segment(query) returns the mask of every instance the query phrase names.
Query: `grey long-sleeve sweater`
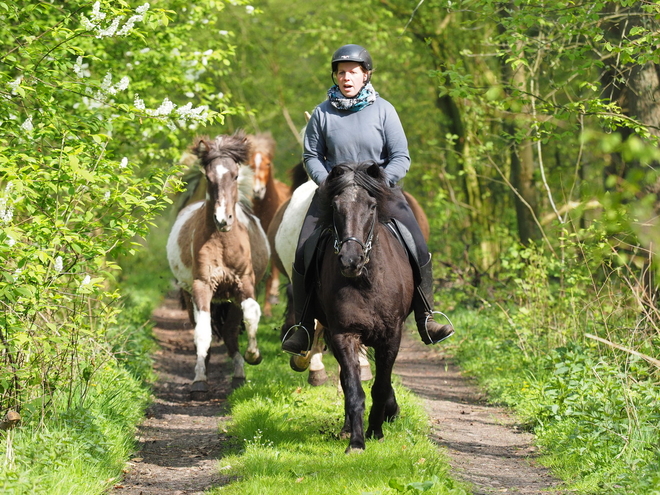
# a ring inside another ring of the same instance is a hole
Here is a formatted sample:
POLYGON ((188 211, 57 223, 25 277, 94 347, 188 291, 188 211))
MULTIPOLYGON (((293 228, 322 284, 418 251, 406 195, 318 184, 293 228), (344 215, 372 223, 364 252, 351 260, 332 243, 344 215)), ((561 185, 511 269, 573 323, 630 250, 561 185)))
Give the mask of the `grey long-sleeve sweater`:
POLYGON ((390 182, 394 185, 405 176, 410 166, 410 159, 406 137, 396 110, 388 101, 378 97, 372 104, 357 112, 338 110, 327 100, 316 107, 305 131, 303 157, 306 170, 314 182, 320 184, 327 176, 329 171, 338 163, 372 160, 383 167, 390 182))

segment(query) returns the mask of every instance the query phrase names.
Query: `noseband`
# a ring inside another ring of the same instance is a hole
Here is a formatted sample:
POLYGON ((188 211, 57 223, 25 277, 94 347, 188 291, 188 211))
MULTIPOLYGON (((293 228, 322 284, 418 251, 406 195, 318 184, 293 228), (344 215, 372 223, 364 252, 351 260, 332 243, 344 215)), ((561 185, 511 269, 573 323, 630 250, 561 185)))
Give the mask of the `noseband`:
POLYGON ((333 215, 334 254, 338 254, 345 243, 352 241, 358 243, 362 247, 366 265, 369 261, 369 254, 372 248, 372 244, 376 220, 376 215, 374 215, 366 241, 364 243, 356 237, 352 236, 347 237, 342 240, 339 239, 339 235, 337 229, 335 220, 333 215))

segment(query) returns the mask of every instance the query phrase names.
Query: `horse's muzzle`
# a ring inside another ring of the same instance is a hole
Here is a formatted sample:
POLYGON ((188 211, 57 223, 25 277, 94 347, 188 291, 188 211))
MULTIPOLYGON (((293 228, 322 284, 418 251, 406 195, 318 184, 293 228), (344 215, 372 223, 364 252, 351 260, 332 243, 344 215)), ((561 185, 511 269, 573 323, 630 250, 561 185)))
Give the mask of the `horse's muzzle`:
POLYGON ((219 220, 216 218, 214 218, 216 227, 219 232, 229 232, 233 226, 233 222, 231 222, 231 223, 224 219, 223 220, 219 220))
POLYGON ((340 271, 343 276, 347 278, 352 278, 359 277, 362 273, 366 263, 365 262, 364 256, 360 255, 352 256, 346 256, 339 253, 338 259, 340 267, 340 271))

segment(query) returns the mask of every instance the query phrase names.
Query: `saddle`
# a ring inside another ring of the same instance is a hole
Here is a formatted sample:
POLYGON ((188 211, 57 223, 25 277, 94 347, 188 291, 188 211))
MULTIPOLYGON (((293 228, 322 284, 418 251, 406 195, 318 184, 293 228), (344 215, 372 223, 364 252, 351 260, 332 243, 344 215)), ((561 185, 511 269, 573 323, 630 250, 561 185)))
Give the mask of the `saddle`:
MULTIPOLYGON (((303 254, 305 281, 305 285, 307 288, 310 281, 315 280, 327 245, 325 241, 328 237, 332 235, 330 229, 324 226, 321 226, 316 228, 305 242, 303 246, 303 254)), ((393 218, 383 223, 406 251, 409 257, 413 271, 416 284, 421 280, 420 266, 417 254, 417 248, 413 236, 404 224, 393 218)))

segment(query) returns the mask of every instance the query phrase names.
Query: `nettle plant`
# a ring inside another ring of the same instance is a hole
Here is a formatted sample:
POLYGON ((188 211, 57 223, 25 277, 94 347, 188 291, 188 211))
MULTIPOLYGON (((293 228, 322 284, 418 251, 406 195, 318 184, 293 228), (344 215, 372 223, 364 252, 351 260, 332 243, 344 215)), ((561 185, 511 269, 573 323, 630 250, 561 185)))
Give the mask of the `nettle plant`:
MULTIPOLYGON (((0 4, 0 259, 0 414, 9 409, 44 411, 58 398, 65 408, 81 404, 96 371, 115 362, 104 341, 105 332, 117 321, 121 295, 114 282, 119 267, 112 260, 136 247, 135 239, 146 234, 154 217, 169 203, 168 194, 177 188, 178 158, 200 127, 222 122, 223 115, 238 111, 216 88, 217 77, 228 74, 234 49, 230 42, 232 34, 222 29, 223 1, 202 0, 193 6, 171 0, 159 2, 157 10, 145 2, 132 6, 123 1, 69 2, 31 1, 0 4)), ((256 15, 254 8, 232 0, 230 8, 241 8, 246 15, 256 15)))

